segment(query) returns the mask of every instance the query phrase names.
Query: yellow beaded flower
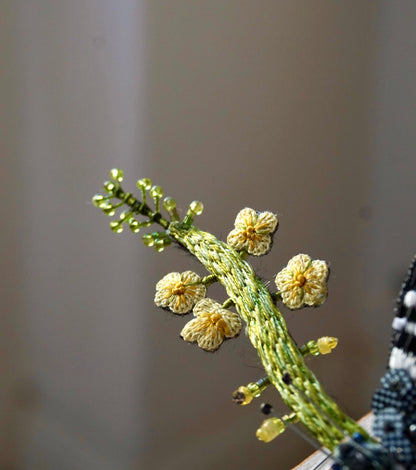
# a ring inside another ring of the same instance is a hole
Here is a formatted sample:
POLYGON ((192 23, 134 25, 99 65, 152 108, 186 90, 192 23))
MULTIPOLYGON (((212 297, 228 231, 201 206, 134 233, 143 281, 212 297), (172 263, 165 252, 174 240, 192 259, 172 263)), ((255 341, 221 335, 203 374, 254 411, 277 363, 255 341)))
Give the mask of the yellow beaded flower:
POLYGON ((220 304, 210 299, 206 298, 198 302, 195 306, 193 312, 196 318, 187 323, 180 334, 185 341, 192 342, 197 342, 199 347, 207 351, 215 351, 222 343, 225 338, 231 338, 236 336, 240 333, 242 325, 239 315, 229 310, 224 309, 220 304))
POLYGON ((173 312, 179 314, 184 314, 190 312, 195 304, 206 295, 206 288, 201 282, 201 278, 195 273, 191 271, 186 271, 182 273, 173 272, 163 277, 156 285, 156 293, 154 301, 157 306, 161 307, 168 308, 173 312))
POLYGON ((278 220, 276 216, 270 212, 265 212, 259 213, 249 208, 245 208, 238 213, 235 222, 235 229, 230 232, 227 238, 227 243, 237 250, 244 250, 252 255, 259 256, 265 254, 269 250, 271 243, 271 235, 277 228, 278 220))
POLYGON ((276 275, 275 282, 281 296, 284 304, 291 309, 299 309, 305 305, 310 306, 316 306, 320 305, 326 300, 327 294, 327 287, 326 283, 329 271, 326 262, 321 260, 312 260, 307 254, 298 254, 289 261, 287 266, 276 275))

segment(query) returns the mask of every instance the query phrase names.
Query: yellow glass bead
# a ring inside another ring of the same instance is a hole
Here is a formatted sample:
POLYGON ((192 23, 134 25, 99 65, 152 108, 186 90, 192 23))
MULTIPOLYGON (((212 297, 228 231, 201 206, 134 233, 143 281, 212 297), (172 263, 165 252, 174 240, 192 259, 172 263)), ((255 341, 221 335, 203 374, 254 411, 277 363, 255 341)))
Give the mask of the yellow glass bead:
POLYGON ((333 349, 335 349, 338 343, 338 338, 332 337, 322 337, 317 340, 317 346, 320 354, 322 354, 322 355, 331 353, 333 349))
POLYGON ((142 236, 142 240, 145 245, 150 247, 154 245, 155 241, 152 235, 153 234, 146 234, 142 236))
POLYGON ((190 203, 189 210, 192 214, 197 215, 198 215, 202 214, 203 210, 204 207, 202 202, 198 201, 194 201, 190 203))
POLYGON ((122 182, 123 180, 124 174, 122 170, 118 169, 112 169, 110 172, 110 177, 115 180, 119 182, 122 182))
POLYGON ((123 231, 123 227, 121 223, 118 221, 112 221, 111 223, 110 221, 110 226, 113 232, 117 233, 121 233, 123 231))
POLYGON ((106 192, 111 193, 116 189, 116 187, 115 183, 110 181, 106 181, 103 186, 106 192))
POLYGON ((169 212, 175 209, 177 205, 177 204, 176 200, 170 197, 166 197, 163 202, 163 205, 166 211, 169 212))
POLYGON ((163 191, 161 187, 159 186, 153 186, 150 191, 150 194, 153 199, 160 198, 163 196, 163 191))
POLYGON ((245 386, 240 386, 233 394, 233 401, 237 404, 242 405, 246 405, 250 403, 254 398, 258 398, 261 394, 267 387, 271 383, 267 376, 260 379, 256 382, 252 382, 245 386))
POLYGON ((97 194, 93 196, 92 201, 93 205, 97 207, 101 207, 100 206, 104 200, 104 196, 100 195, 101 194, 97 194))
POLYGON ((279 435, 284 432, 286 427, 284 422, 278 418, 274 417, 265 420, 260 427, 256 432, 256 437, 260 440, 267 443, 273 440, 279 435))
POLYGON ((233 393, 232 398, 234 403, 244 406, 250 404, 254 397, 254 395, 250 389, 246 386, 241 386, 233 393))
POLYGON ((148 190, 152 187, 152 183, 150 179, 148 178, 143 178, 137 181, 137 185, 138 189, 144 190, 148 190))

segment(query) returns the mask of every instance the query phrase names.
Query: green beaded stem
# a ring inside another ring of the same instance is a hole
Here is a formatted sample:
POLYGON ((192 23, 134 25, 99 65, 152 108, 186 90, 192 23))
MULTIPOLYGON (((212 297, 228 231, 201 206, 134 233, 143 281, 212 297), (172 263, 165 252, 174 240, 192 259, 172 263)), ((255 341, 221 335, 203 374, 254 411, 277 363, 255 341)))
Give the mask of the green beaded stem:
MULTIPOLYGON (((111 194, 129 207, 131 213, 143 215, 148 219, 147 224, 157 223, 167 230, 158 235, 153 233, 144 236, 145 245, 152 246, 152 238, 163 244, 168 237, 185 248, 201 262, 214 279, 221 283, 228 294, 230 304, 234 304, 239 314, 247 326, 247 333, 252 344, 257 351, 270 381, 278 391, 286 405, 295 413, 296 417, 321 444, 332 450, 347 435, 359 432, 368 438, 367 434, 354 420, 343 413, 338 406, 324 391, 316 377, 306 365, 301 351, 292 339, 287 329, 285 322, 270 293, 241 254, 209 233, 197 229, 193 224, 193 216, 202 212, 202 203, 192 203, 183 222, 177 221, 176 205, 169 199, 166 208, 172 217, 170 222, 162 217, 159 211, 159 201, 163 194, 159 187, 153 187, 152 196, 155 200, 157 211, 152 211, 148 205, 139 201, 130 194, 123 191, 120 186, 120 179, 116 179, 116 187, 111 187, 111 194), (286 384, 282 377, 289 374, 292 379, 293 384, 286 384), (317 406, 323 411, 318 411, 317 406)), ((150 189, 150 180, 144 179, 137 182, 144 199, 145 191, 150 189)), ((101 201, 100 195, 96 195, 96 203, 101 201)), ((106 214, 110 210, 105 208, 101 207, 106 214)))

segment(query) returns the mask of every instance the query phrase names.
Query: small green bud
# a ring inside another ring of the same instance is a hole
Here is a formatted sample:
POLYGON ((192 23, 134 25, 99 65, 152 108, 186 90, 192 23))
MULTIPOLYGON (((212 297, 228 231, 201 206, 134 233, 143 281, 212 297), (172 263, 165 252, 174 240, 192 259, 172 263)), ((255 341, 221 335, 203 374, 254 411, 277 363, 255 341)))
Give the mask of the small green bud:
POLYGON ((104 200, 104 196, 101 195, 101 194, 97 194, 93 196, 92 201, 93 205, 97 207, 100 207, 104 200))
POLYGON ((123 180, 124 174, 122 170, 118 169, 112 169, 110 172, 110 177, 115 180, 121 183, 123 180))
POLYGON ((155 241, 152 235, 153 234, 146 234, 142 236, 142 240, 145 245, 151 247, 149 246, 153 246, 155 243, 155 241))
POLYGON ((105 191, 106 191, 111 194, 112 193, 113 193, 116 188, 115 182, 107 181, 104 183, 104 187, 105 191))
POLYGON ((163 239, 157 239, 154 244, 154 247, 157 252, 161 252, 164 251, 165 247, 165 243, 163 239))
POLYGON ((163 191, 161 187, 159 186, 153 186, 150 191, 150 194, 153 199, 158 199, 162 197, 163 195, 163 191))
POLYGON ((132 217, 132 213, 129 211, 125 211, 121 212, 119 217, 122 221, 126 222, 132 217))
POLYGON ((138 233, 140 230, 140 226, 139 222, 135 219, 130 219, 129 224, 130 230, 134 233, 138 233))
POLYGON ((106 215, 111 216, 112 216, 115 214, 115 210, 112 205, 108 202, 104 203, 106 204, 101 204, 100 207, 106 215))
POLYGON ((148 190, 152 187, 152 183, 150 179, 148 178, 143 178, 137 181, 137 185, 138 189, 143 190, 148 190))
POLYGON ((172 211, 177 208, 176 207, 177 205, 176 200, 170 197, 166 197, 164 200, 163 205, 166 211, 168 212, 172 211))
POLYGON ((194 201, 190 204, 189 209, 189 210, 192 214, 197 215, 201 215, 204 207, 202 202, 198 201, 194 201))
POLYGON ((114 221, 110 222, 110 227, 113 232, 117 233, 121 233, 123 231, 123 227, 121 223, 118 221, 114 221))

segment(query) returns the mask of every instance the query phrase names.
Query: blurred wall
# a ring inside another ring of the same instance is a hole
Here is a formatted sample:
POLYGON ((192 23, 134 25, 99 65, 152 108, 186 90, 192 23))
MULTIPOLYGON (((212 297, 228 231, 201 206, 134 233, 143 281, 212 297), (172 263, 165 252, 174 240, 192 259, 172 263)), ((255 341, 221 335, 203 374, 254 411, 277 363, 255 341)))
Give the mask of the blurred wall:
MULTIPOLYGON (((386 363, 392 303, 415 247, 416 221, 412 214, 414 161, 414 57, 416 5, 412 2, 250 1, 121 1, 76 0, 71 2, 2 0, 0 20, 1 185, 3 205, 0 424, 0 468, 20 470, 71 469, 264 469, 289 468, 313 450, 290 431, 268 446, 256 441, 254 434, 262 419, 256 404, 240 409, 230 402, 232 390, 262 376, 261 365, 246 337, 228 342, 213 356, 177 338, 186 320, 156 309, 152 302, 155 284, 166 272, 190 269, 203 273, 197 262, 174 248, 159 255, 144 247, 137 235, 113 235, 106 219, 89 202, 113 166, 126 170, 126 188, 134 188, 135 180, 146 175, 178 200, 184 212, 192 199, 204 200, 205 210, 197 224, 224 239, 233 225, 235 214, 244 206, 277 212, 281 223, 270 255, 252 262, 260 276, 271 280, 293 254, 303 252, 331 261, 330 297, 321 309, 285 313, 290 331, 299 343, 327 334, 340 337, 339 349, 329 357, 311 359, 310 366, 347 411, 357 418, 368 410, 371 394, 386 363)), ((286 411, 278 396, 270 390, 266 396, 278 414, 286 411)), ((225 293, 217 287, 209 295, 222 300, 225 293)))

